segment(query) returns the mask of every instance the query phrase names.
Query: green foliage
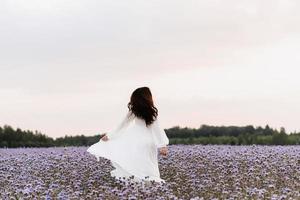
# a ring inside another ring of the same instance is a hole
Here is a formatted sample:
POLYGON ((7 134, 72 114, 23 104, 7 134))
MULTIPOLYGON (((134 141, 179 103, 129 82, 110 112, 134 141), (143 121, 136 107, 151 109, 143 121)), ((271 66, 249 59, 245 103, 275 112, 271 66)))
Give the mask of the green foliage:
MULTIPOLYGON (((170 141, 170 144, 215 144, 238 145, 249 145, 253 144, 264 145, 300 145, 300 133, 295 133, 287 134, 284 128, 281 128, 280 131, 271 128, 267 125, 263 128, 259 126, 255 128, 251 125, 242 127, 234 126, 214 126, 202 125, 199 129, 192 128, 181 128, 177 126, 165 130, 170 141)), ((33 132, 28 130, 25 131, 18 128, 14 130, 11 126, 5 125, 4 127, 0 127, 0 147, 6 147, 10 148, 17 147, 40 147, 63 146, 89 146, 99 141, 101 135, 89 136, 80 135, 76 136, 67 136, 54 139, 43 134, 37 131, 33 132)))
POLYGON ((51 138, 37 131, 33 132, 28 130, 24 131, 18 128, 16 130, 11 127, 12 126, 5 125, 2 129, 0 126, 0 147, 49 147, 54 146, 54 140, 51 138))
POLYGON ((91 145, 95 143, 100 140, 99 139, 100 135, 93 136, 89 137, 83 135, 77 136, 66 136, 62 138, 57 138, 55 141, 54 139, 43 134, 37 131, 33 132, 28 130, 26 131, 22 130, 18 128, 16 130, 11 127, 12 126, 5 125, 4 128, 0 127, 0 148, 5 148, 5 147, 9 148, 20 147, 41 147, 64 146, 87 146, 91 145))
POLYGON ((300 133, 286 134, 285 128, 281 128, 279 132, 275 129, 270 128, 267 124, 264 129, 260 126, 255 128, 251 125, 242 127, 232 126, 225 127, 223 126, 214 126, 202 125, 199 129, 195 129, 181 128, 177 126, 166 130, 167 135, 170 139, 170 144, 216 144, 239 145, 249 145, 253 144, 268 145, 300 145, 300 133), (192 140, 187 138, 194 138, 192 140))

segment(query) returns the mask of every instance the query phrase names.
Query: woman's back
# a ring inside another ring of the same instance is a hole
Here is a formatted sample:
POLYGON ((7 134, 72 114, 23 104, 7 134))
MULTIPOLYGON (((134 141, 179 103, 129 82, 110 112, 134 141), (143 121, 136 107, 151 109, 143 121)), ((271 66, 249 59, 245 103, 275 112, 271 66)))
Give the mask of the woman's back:
POLYGON ((165 146, 169 144, 169 140, 165 133, 164 129, 161 128, 160 125, 158 117, 149 125, 147 127, 145 120, 135 116, 131 111, 128 111, 128 112, 125 117, 117 127, 116 129, 108 133, 107 134, 108 138, 115 139, 119 137, 129 139, 133 141, 142 141, 147 140, 147 144, 151 142, 158 148, 165 146))
POLYGON ((107 133, 108 141, 103 141, 101 140, 97 143, 91 146, 87 151, 93 154, 99 159, 100 156, 111 160, 113 165, 116 169, 110 173, 111 175, 117 177, 126 177, 126 174, 133 174, 139 181, 145 178, 148 175, 150 180, 160 181, 164 181, 160 176, 158 165, 157 148, 168 145, 169 141, 163 129, 159 128, 158 118, 152 124, 147 126, 144 120, 134 116, 129 111, 126 116, 117 128, 113 131, 107 133))
POLYGON ((154 107, 151 94, 148 88, 143 87, 136 90, 131 97, 131 101, 128 105, 129 110, 115 129, 109 132, 105 135, 105 139, 101 140, 87 149, 87 151, 96 156, 96 158, 103 157, 110 160, 115 168, 115 170, 111 171, 111 175, 118 178, 129 177, 129 175, 133 175, 137 181, 145 180, 164 181, 160 176, 158 165, 157 149, 161 147, 165 147, 169 144, 169 140, 166 135, 165 131, 160 127, 157 115, 157 109, 154 107))

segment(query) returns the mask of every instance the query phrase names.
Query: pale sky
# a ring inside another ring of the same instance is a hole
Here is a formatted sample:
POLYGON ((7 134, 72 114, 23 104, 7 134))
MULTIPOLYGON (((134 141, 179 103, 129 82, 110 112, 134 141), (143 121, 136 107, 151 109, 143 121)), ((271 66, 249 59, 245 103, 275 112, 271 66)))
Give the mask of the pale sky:
POLYGON ((154 101, 159 111, 162 128, 170 128, 176 125, 197 128, 203 124, 214 125, 246 125, 263 126, 267 124, 278 129, 282 126, 288 131, 300 131, 300 1, 294 0, 136 0, 0 0, 0 126, 6 124, 23 129, 38 130, 52 137, 81 134, 92 135, 109 131, 115 127, 127 111, 127 105, 132 91, 138 87, 147 86, 152 90, 154 101))

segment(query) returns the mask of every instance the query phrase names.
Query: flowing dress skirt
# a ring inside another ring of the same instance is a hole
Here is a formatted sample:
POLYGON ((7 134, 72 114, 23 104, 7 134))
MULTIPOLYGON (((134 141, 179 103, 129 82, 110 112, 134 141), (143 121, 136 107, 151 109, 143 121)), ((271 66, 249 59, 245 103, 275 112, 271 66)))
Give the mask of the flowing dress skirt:
POLYGON ((110 160, 112 164, 115 169, 110 172, 111 176, 119 179, 128 178, 133 175, 133 181, 148 181, 165 182, 165 180, 161 179, 159 170, 158 165, 158 154, 157 147, 155 146, 151 130, 146 127, 143 123, 136 123, 124 130, 122 130, 117 133, 118 137, 110 139, 107 141, 103 141, 101 140, 88 148, 87 151, 95 156, 99 162, 99 156, 110 160))

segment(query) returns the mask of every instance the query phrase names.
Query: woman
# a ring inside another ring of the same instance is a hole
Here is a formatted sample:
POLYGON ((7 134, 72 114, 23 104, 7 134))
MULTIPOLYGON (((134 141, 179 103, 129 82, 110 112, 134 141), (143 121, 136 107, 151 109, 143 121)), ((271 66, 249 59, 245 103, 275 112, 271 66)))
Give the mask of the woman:
POLYGON ((147 181, 165 182, 165 180, 161 178, 158 166, 157 150, 159 149, 160 154, 166 156, 168 152, 167 145, 169 144, 169 140, 164 130, 160 127, 158 119, 158 109, 154 106, 151 92, 148 87, 142 87, 136 89, 132 94, 128 106, 128 112, 123 120, 116 129, 104 135, 100 140, 100 141, 94 144, 87 149, 88 152, 96 156, 96 157, 99 162, 99 157, 103 157, 109 159, 115 169, 110 172, 111 176, 121 179, 125 178, 126 179, 133 176, 134 181, 147 181))

